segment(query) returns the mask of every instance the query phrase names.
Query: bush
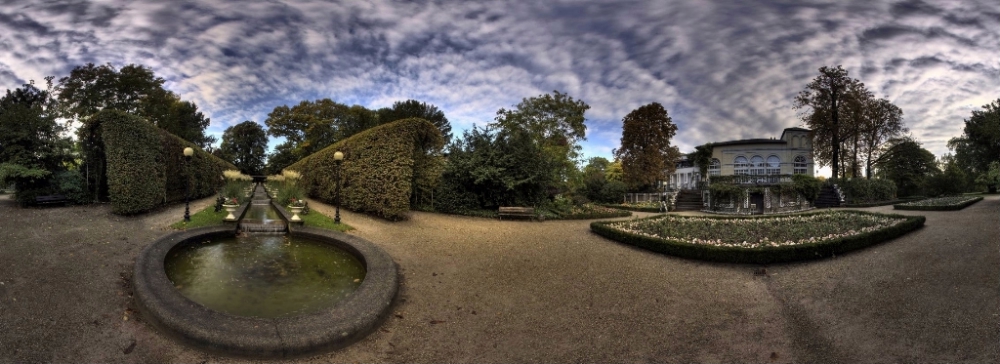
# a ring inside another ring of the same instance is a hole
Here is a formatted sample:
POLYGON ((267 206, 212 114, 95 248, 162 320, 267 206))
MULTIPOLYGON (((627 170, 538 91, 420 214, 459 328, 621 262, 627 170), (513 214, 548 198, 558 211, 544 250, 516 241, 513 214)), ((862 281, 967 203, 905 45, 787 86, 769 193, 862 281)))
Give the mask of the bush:
POLYGON ((603 186, 600 191, 599 199, 597 201, 608 203, 617 203, 624 200, 625 195, 627 192, 627 186, 624 182, 616 180, 608 180, 603 186))
POLYGON ((185 200, 185 185, 190 184, 192 198, 198 198, 213 195, 221 184, 222 170, 235 169, 233 165, 198 149, 195 145, 154 126, 145 120, 117 110, 104 110, 88 119, 89 130, 93 131, 95 125, 99 125, 101 146, 92 150, 100 151, 90 163, 97 165, 106 165, 106 174, 96 168, 95 183, 106 185, 113 212, 119 214, 133 214, 147 211, 165 203, 185 200), (183 147, 192 147, 196 151, 187 167, 182 153, 183 147))
POLYGON ((847 180, 839 180, 838 185, 846 197, 848 204, 869 204, 884 201, 891 201, 896 199, 896 187, 895 183, 889 180, 881 179, 874 179, 855 178, 847 180))
POLYGON ((804 174, 794 174, 792 177, 792 181, 795 191, 802 195, 807 200, 811 202, 815 200, 818 196, 822 187, 822 181, 812 176, 804 174))
POLYGON ((336 143, 293 164, 287 168, 302 173, 301 185, 310 197, 330 203, 335 201, 337 190, 335 152, 339 151, 344 154, 340 173, 342 206, 350 210, 372 214, 392 220, 405 218, 415 194, 422 198, 422 194, 434 190, 438 182, 436 172, 443 161, 439 153, 443 145, 443 139, 437 127, 423 119, 412 118, 397 121, 372 128, 336 143))

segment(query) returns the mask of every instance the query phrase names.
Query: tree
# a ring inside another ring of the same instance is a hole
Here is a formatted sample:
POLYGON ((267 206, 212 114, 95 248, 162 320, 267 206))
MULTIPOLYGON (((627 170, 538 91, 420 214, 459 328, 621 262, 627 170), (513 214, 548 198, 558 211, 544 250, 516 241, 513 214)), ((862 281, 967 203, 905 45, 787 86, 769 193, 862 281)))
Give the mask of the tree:
POLYGON ((668 175, 673 173, 675 169, 675 162, 680 155, 676 147, 670 145, 671 140, 676 133, 677 127, 673 123, 666 110, 657 102, 638 107, 623 118, 623 131, 620 148, 613 151, 616 159, 620 160, 624 176, 624 182, 632 188, 649 188, 668 175))
POLYGON ((17 192, 17 199, 23 204, 33 203, 36 194, 50 194, 41 191, 48 188, 54 174, 65 170, 74 163, 72 155, 72 145, 68 138, 61 136, 66 127, 56 122, 55 102, 51 95, 51 78, 47 78, 48 90, 37 89, 32 82, 12 91, 8 90, 0 100, 0 186, 6 186, 13 183, 17 192))
POLYGON ((270 113, 265 121, 268 135, 276 137, 284 137, 296 161, 316 152, 340 140, 346 139, 357 133, 378 125, 378 114, 359 105, 349 106, 327 99, 323 99, 314 101, 303 101, 294 107, 278 106, 270 113))
POLYGON ((581 148, 577 142, 586 139, 585 112, 591 107, 581 100, 575 100, 571 97, 558 91, 552 93, 524 99, 512 110, 500 109, 492 126, 513 135, 518 130, 525 131, 541 147, 542 153, 552 167, 553 187, 558 189, 558 184, 564 183, 569 174, 570 169, 574 168, 581 148))
POLYGON ((848 77, 848 72, 838 65, 835 69, 824 66, 819 69, 820 74, 801 91, 795 98, 794 107, 800 109, 807 107, 811 109, 800 117, 808 127, 813 130, 814 136, 813 142, 815 159, 822 164, 828 164, 832 167, 833 177, 837 177, 841 169, 840 163, 843 128, 841 124, 840 115, 841 108, 846 104, 844 99, 850 86, 858 81, 848 77))
POLYGON ((924 177, 939 170, 936 163, 935 156, 929 151, 925 149, 916 141, 908 137, 891 139, 887 142, 886 149, 876 165, 878 177, 890 179, 896 184, 898 196, 908 196, 920 193, 924 177))
POLYGON ((287 167, 293 164, 299 160, 295 155, 293 151, 293 145, 289 142, 276 145, 274 152, 268 155, 265 171, 266 174, 271 175, 279 174, 287 167))
POLYGON ((109 64, 98 66, 91 63, 74 68, 69 76, 59 79, 57 91, 62 110, 61 117, 85 122, 89 116, 104 109, 117 109, 146 119, 155 125, 204 148, 215 142, 215 138, 205 134, 205 130, 210 124, 210 120, 197 110, 197 106, 193 102, 182 101, 179 96, 163 88, 164 79, 156 76, 152 70, 141 65, 131 64, 123 67, 119 70, 109 64))
POLYGON ((253 175, 262 173, 264 165, 265 153, 268 141, 267 135, 261 126, 255 122, 248 120, 230 127, 225 130, 222 137, 221 153, 244 173, 249 175, 253 175))
POLYGON ((548 160, 537 156, 542 152, 527 131, 519 129, 507 130, 498 130, 473 128, 449 145, 447 162, 434 204, 436 210, 444 212, 461 212, 471 209, 494 209, 499 206, 531 206, 538 205, 545 199, 551 176, 548 160))
MULTIPOLYGON (((1000 160, 1000 99, 983 106, 981 110, 973 110, 970 118, 965 120, 965 125, 962 136, 951 139, 947 145, 954 151, 956 163, 971 174, 977 176, 982 175, 988 171, 992 162, 1000 160)), ((998 184, 989 184, 988 188, 990 193, 996 193, 998 184)))
POLYGON ((1000 162, 994 161, 989 164, 988 170, 976 177, 975 183, 994 188, 990 193, 995 193, 996 186, 1000 184, 1000 162))
POLYGON ((446 143, 450 141, 452 136, 450 123, 443 113, 436 106, 410 99, 406 101, 398 101, 393 104, 391 108, 382 108, 377 111, 379 122, 381 124, 408 118, 422 118, 434 124, 440 131, 446 143))
POLYGON ((589 160, 587 165, 583 169, 582 174, 584 195, 589 199, 594 201, 603 202, 601 192, 607 182, 605 175, 608 168, 611 162, 602 157, 594 157, 589 160))
POLYGON ((862 142, 861 146, 865 159, 865 172, 866 178, 871 179, 873 165, 877 164, 882 155, 881 153, 883 144, 890 139, 907 132, 907 128, 903 125, 902 118, 903 113, 901 109, 886 99, 868 99, 866 104, 861 132, 862 142))
POLYGON ((699 169, 701 176, 708 176, 708 169, 711 163, 713 150, 713 143, 707 143, 696 147, 695 148, 695 152, 690 155, 690 157, 693 162, 699 169))

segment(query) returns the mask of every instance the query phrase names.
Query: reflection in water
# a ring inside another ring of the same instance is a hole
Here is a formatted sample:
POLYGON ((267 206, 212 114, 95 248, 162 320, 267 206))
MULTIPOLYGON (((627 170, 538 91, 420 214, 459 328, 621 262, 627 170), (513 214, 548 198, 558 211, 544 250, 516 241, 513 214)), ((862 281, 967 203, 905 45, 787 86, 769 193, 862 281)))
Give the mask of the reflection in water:
POLYGON ((328 307, 345 298, 359 286, 365 277, 365 270, 361 262, 351 254, 330 245, 290 236, 269 236, 265 235, 220 239, 176 247, 168 253, 165 266, 168 277, 184 296, 211 309, 235 315, 271 318, 304 314, 328 307))

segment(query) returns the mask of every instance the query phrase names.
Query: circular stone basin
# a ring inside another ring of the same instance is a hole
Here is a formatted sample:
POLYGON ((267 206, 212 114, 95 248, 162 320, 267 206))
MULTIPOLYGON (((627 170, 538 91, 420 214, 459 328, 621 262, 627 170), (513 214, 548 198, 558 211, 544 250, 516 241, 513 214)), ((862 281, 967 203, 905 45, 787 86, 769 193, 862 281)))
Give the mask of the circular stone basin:
POLYGON ((265 357, 294 357, 342 347, 362 338, 376 329, 387 316, 398 289, 397 267, 388 254, 373 244, 357 237, 329 230, 301 227, 292 228, 288 236, 268 236, 237 241, 233 225, 193 229, 164 236, 143 249, 137 258, 132 281, 136 303, 144 320, 187 343, 215 352, 242 356, 265 357), (342 265, 354 266, 343 270, 334 269, 342 265))
POLYGON ((340 302, 359 287, 365 276, 365 268, 355 256, 332 245, 303 238, 284 235, 259 235, 254 236, 219 238, 175 246, 168 254, 165 263, 166 274, 175 287, 184 296, 210 309, 239 316, 270 318, 294 316, 313 312, 340 302))

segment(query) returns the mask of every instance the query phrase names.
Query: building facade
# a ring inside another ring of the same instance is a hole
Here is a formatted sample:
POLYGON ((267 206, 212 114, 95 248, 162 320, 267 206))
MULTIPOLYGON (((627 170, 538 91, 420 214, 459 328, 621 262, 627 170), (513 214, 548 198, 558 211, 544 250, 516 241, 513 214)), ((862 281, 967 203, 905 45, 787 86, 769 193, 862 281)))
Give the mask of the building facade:
MULTIPOLYGON (((721 142, 713 144, 711 164, 708 169, 708 176, 747 176, 735 178, 738 183, 770 184, 779 183, 782 175, 804 174, 814 176, 813 150, 810 137, 810 130, 801 128, 786 128, 778 139, 747 139, 721 142)), ((677 170, 670 175, 667 184, 669 189, 698 189, 698 182, 702 180, 699 169, 693 162, 684 157, 676 163, 677 170)))

